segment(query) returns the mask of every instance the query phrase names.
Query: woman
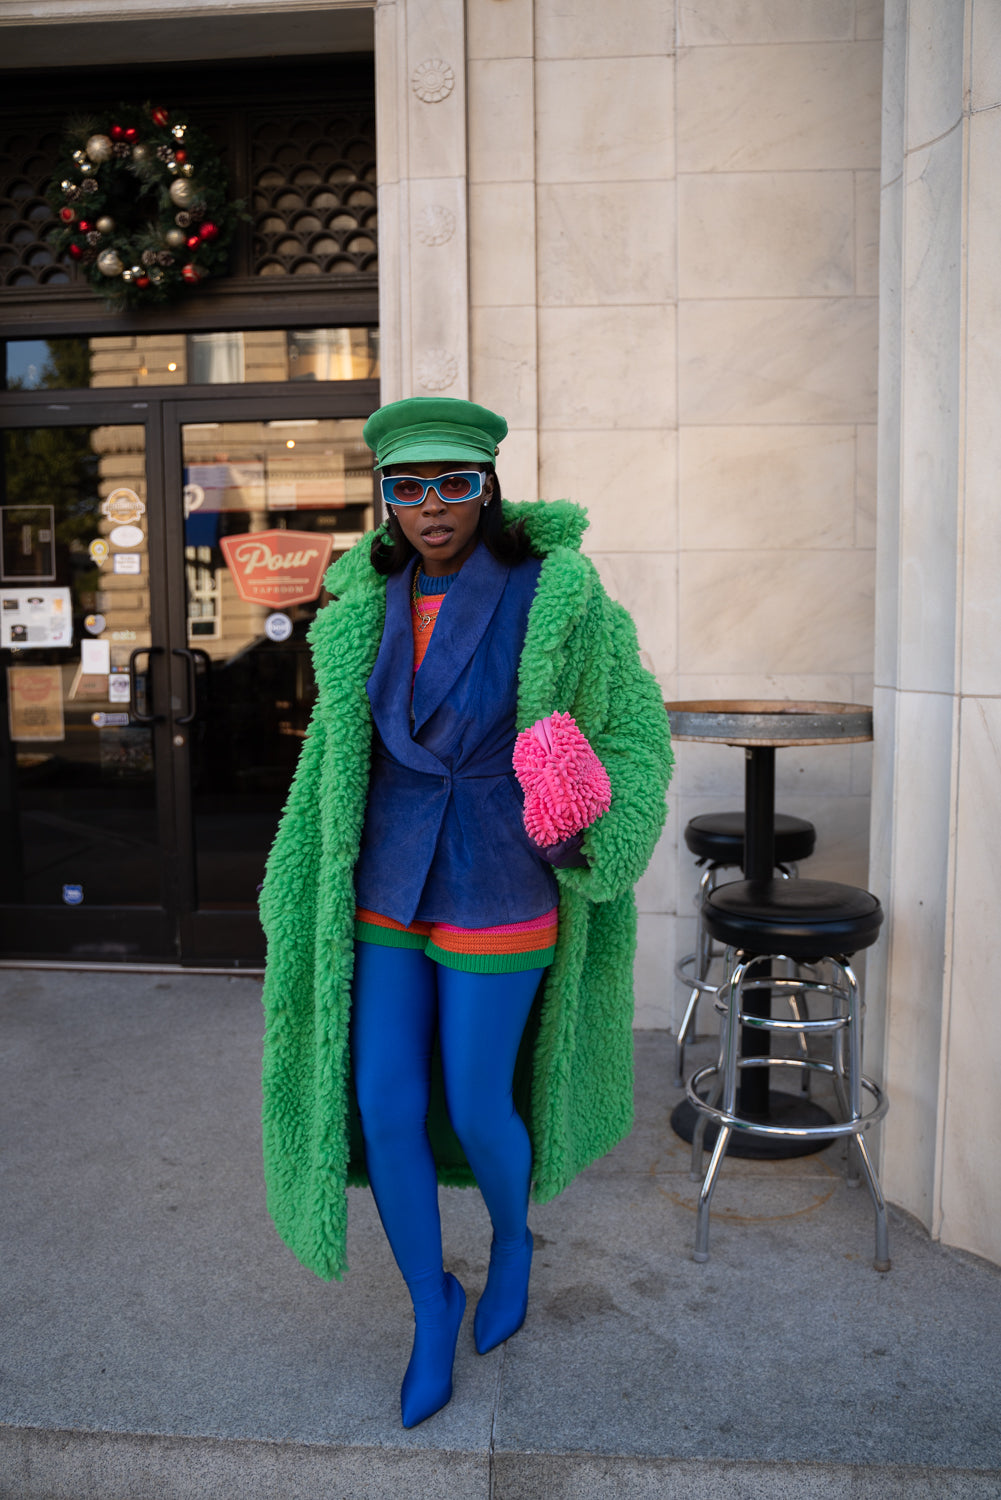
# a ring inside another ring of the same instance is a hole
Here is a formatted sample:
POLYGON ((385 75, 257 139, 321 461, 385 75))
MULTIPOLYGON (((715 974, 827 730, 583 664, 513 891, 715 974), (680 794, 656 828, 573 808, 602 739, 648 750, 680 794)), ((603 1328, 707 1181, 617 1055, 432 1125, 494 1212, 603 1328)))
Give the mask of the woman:
POLYGON ((344 1271, 345 1183, 368 1182, 416 1312, 414 1348, 400 1394, 404 1426, 413 1426, 448 1402, 465 1292, 443 1267, 436 1183, 478 1183, 494 1226, 489 1274, 474 1317, 475 1346, 483 1354, 514 1333, 525 1317, 532 1249, 527 1223, 529 1188, 544 1202, 630 1130, 632 1114, 631 971, 635 940, 634 884, 650 857, 664 818, 670 758, 667 722, 656 681, 639 665, 633 626, 578 551, 585 514, 567 503, 504 504, 493 463, 507 423, 482 406, 446 398, 415 398, 382 407, 366 425, 390 519, 333 566, 326 581, 333 598, 310 629, 319 696, 268 867, 261 908, 269 943, 265 990, 264 1131, 269 1210, 289 1247, 322 1277, 344 1271), (527 835, 512 760, 516 732, 556 712, 571 713, 609 774, 611 806, 582 836, 541 852, 527 835), (513 1103, 512 1087, 523 1036, 523 1099, 513 1103))

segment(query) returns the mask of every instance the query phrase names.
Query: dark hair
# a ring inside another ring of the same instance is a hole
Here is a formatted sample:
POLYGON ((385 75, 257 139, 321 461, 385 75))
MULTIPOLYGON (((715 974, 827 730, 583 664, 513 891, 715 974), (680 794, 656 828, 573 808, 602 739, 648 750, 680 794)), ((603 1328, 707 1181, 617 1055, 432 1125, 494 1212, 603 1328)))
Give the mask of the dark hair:
MULTIPOLYGON (((514 565, 532 555, 531 545, 521 521, 508 525, 504 522, 500 483, 493 465, 485 466, 486 474, 494 477, 494 489, 489 503, 481 507, 477 530, 477 534, 494 558, 505 565, 514 565)), ((371 562, 376 571, 384 576, 390 576, 404 569, 415 551, 403 532, 391 509, 386 521, 376 534, 371 547, 371 562)))

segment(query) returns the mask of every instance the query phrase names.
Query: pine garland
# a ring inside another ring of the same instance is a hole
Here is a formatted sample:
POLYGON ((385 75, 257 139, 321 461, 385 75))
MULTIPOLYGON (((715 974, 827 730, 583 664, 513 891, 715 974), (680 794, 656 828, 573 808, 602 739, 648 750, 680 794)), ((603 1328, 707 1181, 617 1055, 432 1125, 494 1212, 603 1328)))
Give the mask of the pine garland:
POLYGON ((208 137, 197 126, 159 106, 122 104, 101 117, 75 119, 67 123, 64 150, 48 189, 47 200, 61 220, 49 239, 59 255, 82 266, 95 291, 115 309, 165 302, 185 288, 227 270, 229 244, 239 221, 245 217, 242 203, 228 201, 226 172, 208 137))

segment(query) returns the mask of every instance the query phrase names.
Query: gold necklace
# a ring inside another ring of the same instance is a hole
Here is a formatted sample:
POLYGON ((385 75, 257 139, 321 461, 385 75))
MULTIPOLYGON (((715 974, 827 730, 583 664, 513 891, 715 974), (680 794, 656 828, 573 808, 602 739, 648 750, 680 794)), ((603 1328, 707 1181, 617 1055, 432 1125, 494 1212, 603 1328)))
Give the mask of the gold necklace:
POLYGON ((419 564, 414 570, 411 599, 412 607, 417 619, 417 627, 419 632, 423 632, 431 622, 432 617, 430 612, 424 612, 421 607, 421 596, 418 584, 420 569, 419 564))

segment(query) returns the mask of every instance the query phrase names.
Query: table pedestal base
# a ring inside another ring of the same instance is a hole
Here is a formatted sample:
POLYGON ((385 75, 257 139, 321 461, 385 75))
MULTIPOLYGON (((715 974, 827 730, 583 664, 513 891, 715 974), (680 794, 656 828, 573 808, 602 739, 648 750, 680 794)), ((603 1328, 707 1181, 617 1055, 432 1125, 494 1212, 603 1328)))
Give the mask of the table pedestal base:
MULTIPOLYGON (((755 1135, 735 1128, 728 1142, 726 1155, 736 1158, 770 1160, 789 1159, 817 1153, 832 1143, 836 1137, 803 1140, 755 1135)), ((802 1095, 770 1090, 768 1097, 770 1111, 761 1123, 786 1127, 820 1127, 834 1123, 833 1115, 802 1095)), ((672 1128, 681 1139, 691 1143, 699 1116, 694 1106, 685 1098, 675 1107, 670 1120, 672 1128)), ((703 1144, 707 1151, 713 1147, 718 1130, 717 1122, 709 1120, 706 1125, 703 1144)))

